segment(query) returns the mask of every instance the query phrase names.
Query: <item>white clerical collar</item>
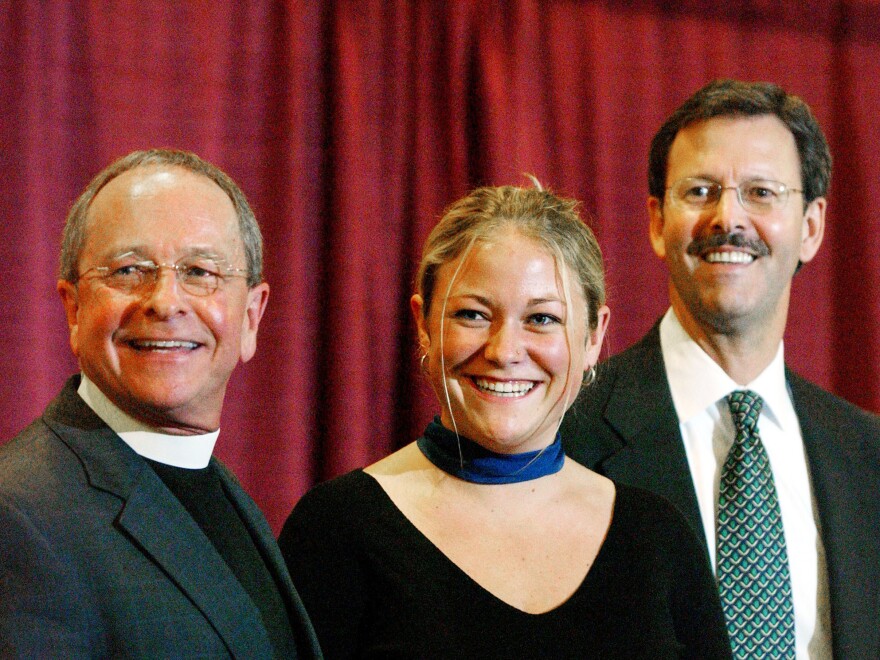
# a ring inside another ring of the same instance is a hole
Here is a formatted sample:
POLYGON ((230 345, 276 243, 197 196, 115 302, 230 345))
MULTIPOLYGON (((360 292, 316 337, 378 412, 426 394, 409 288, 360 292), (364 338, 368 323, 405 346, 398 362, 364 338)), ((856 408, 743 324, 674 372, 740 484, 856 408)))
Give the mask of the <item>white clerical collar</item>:
POLYGON ((92 410, 140 456, 161 463, 176 467, 191 469, 207 468, 220 430, 200 435, 172 435, 159 432, 133 418, 111 402, 97 386, 82 373, 78 394, 92 410))
POLYGON ((768 418, 784 430, 798 428, 785 376, 783 343, 781 341, 775 356, 768 366, 751 382, 743 386, 738 385, 685 331, 670 307, 660 324, 660 343, 675 408, 681 423, 686 422, 735 390, 749 389, 759 394, 764 401, 764 412, 768 418))

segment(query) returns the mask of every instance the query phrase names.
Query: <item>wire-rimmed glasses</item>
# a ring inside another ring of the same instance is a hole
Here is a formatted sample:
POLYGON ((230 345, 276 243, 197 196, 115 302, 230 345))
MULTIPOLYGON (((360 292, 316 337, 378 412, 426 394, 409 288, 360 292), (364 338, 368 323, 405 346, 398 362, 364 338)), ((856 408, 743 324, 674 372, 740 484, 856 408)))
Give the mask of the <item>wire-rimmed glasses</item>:
POLYGON ((714 180, 698 177, 687 177, 677 181, 666 189, 672 203, 686 210, 700 211, 715 208, 725 190, 735 190, 740 204, 746 210, 760 215, 784 208, 788 200, 789 193, 803 193, 801 189, 791 188, 780 182, 767 179, 753 179, 743 182, 736 186, 725 186, 714 180))
POLYGON ((92 267, 80 274, 78 279, 94 276, 100 278, 107 287, 126 293, 134 293, 143 291, 154 286, 158 280, 161 269, 166 268, 174 271, 179 285, 186 292, 195 296, 207 296, 213 294, 227 278, 247 277, 247 269, 229 267, 221 259, 207 256, 197 256, 185 257, 173 264, 157 263, 151 260, 137 260, 133 253, 127 253, 116 258, 110 265, 92 267))

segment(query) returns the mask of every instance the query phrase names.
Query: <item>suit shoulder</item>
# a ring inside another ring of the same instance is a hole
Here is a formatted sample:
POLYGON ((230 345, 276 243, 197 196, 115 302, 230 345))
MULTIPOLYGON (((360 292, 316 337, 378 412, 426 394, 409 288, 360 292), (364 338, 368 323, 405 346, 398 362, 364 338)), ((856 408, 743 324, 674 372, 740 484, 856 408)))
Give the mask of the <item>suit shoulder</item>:
POLYGON ((635 344, 598 365, 596 381, 583 388, 575 402, 565 416, 561 429, 563 440, 572 457, 591 467, 602 457, 620 445, 620 431, 638 429, 655 418, 663 418, 671 404, 659 342, 656 328, 635 344))
POLYGON ((810 415, 834 422, 837 425, 843 424, 854 425, 862 432, 872 433, 880 439, 880 416, 869 411, 865 410, 809 381, 793 372, 789 371, 788 378, 797 408, 808 410, 810 415))
POLYGON ((795 409, 805 436, 819 438, 826 442, 833 439, 834 446, 844 448, 865 460, 876 469, 880 469, 880 416, 859 407, 790 372, 787 377, 793 396, 795 409))
POLYGON ((82 469, 76 456, 54 433, 42 418, 38 418, 0 449, 0 490, 10 495, 15 494, 22 494, 31 499, 41 492, 57 488, 57 481, 60 475, 82 475, 82 469))
POLYGON ((643 340, 634 345, 596 365, 596 380, 592 383, 583 387, 575 403, 569 413, 575 416, 589 416, 603 410, 616 385, 621 378, 629 378, 635 374, 646 373, 646 364, 652 359, 651 352, 643 340))

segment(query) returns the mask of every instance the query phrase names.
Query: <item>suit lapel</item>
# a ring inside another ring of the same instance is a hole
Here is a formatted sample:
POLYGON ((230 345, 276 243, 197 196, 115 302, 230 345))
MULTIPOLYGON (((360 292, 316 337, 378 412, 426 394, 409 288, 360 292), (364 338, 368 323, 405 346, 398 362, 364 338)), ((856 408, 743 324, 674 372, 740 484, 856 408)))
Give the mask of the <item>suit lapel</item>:
POLYGON ((880 594, 880 502, 877 497, 876 461, 862 444, 865 438, 876 439, 876 430, 858 427, 855 419, 842 419, 838 408, 837 415, 825 405, 831 397, 792 373, 787 373, 808 459, 812 487, 818 510, 829 580, 832 621, 832 640, 836 657, 872 657, 880 646, 876 617, 880 594))
POLYGON ((134 485, 118 523, 157 564, 161 566, 208 620, 227 645, 233 656, 261 656, 260 649, 271 655, 271 644, 259 611, 217 551, 192 518, 151 469, 145 467, 140 478, 134 485))
POLYGON ((700 539, 705 545, 705 534, 687 459, 660 349, 658 323, 645 338, 620 357, 616 378, 603 413, 605 420, 624 441, 620 448, 600 462, 601 472, 626 483, 658 493, 672 502, 683 514, 700 539))
POLYGON ((269 525, 262 513, 251 498, 244 490, 232 474, 221 464, 215 460, 223 487, 255 543, 275 582, 290 613, 290 621, 300 654, 306 657, 321 657, 316 635, 302 602, 294 587, 282 555, 269 525))
POLYGON ((76 393, 79 377, 73 377, 47 411, 44 420, 82 461, 91 486, 114 494, 122 500, 121 512, 115 523, 129 535, 138 549, 164 570, 170 578, 201 612, 235 656, 256 657, 271 656, 272 648, 259 611, 212 544, 185 509, 144 461, 98 418, 76 393))

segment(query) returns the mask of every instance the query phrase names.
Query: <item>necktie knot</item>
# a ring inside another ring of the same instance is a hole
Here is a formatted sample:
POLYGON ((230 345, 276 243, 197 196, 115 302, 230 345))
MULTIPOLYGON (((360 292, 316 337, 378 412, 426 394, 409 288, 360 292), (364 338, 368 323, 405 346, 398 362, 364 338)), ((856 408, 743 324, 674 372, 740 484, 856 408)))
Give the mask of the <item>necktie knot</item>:
POLYGON ((727 397, 728 404, 733 420, 738 432, 742 433, 753 434, 757 433, 757 424, 758 418, 763 407, 763 400, 758 394, 750 390, 736 390, 727 397))

